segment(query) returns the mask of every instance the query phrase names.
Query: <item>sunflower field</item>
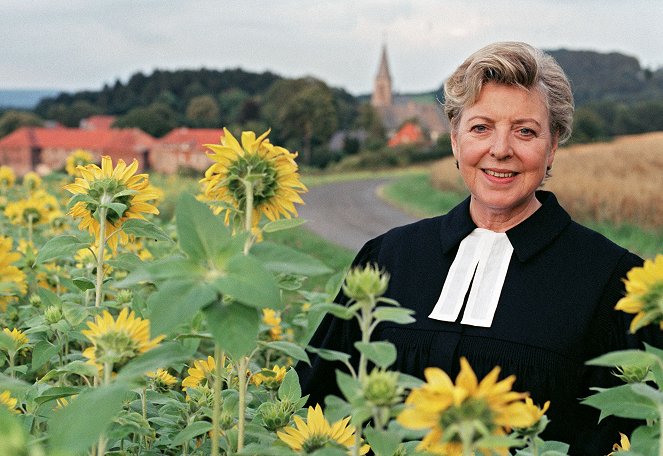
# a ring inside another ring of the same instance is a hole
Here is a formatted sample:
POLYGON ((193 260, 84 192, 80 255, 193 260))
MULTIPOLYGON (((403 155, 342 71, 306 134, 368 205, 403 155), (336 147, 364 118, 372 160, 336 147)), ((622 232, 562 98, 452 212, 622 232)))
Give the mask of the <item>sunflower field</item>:
MULTIPOLYGON (((549 404, 534 404, 526 393, 511 391, 513 376, 499 380, 499 366, 480 380, 464 358, 456 381, 438 368, 427 368, 424 381, 388 369, 397 356, 392 343, 371 341, 371 331, 383 320, 406 324, 414 319, 410 311, 383 296, 390 277, 371 265, 346 272, 332 271, 315 257, 270 240, 270 234, 302 225, 296 209, 307 189, 300 179, 294 153, 270 143, 266 133, 243 132, 239 141, 227 131, 219 144, 207 145, 213 164, 200 179, 200 193, 180 195, 171 221, 157 218, 164 192, 152 184, 147 174, 137 174, 138 164, 103 158, 98 166, 87 151, 76 151, 67 159, 66 173, 42 177, 30 172, 18 180, 10 168, 0 166, 0 455, 298 455, 335 456, 373 454, 377 456, 507 454, 510 448, 519 455, 565 455, 568 445, 540 440, 549 404), (347 365, 336 377, 344 397, 328 397, 325 404, 306 404, 294 364, 310 362, 307 351, 347 365), (306 344, 325 313, 356 320, 362 332, 358 363, 351 363, 349 354, 313 349, 306 344), (309 287, 307 278, 331 276, 324 289, 309 287), (350 298, 347 307, 332 302, 340 289, 350 298)), ((663 408, 663 351, 648 346, 646 351, 611 352, 592 363, 616 367, 627 383, 588 398, 587 402, 608 414, 644 419, 647 423, 615 444, 614 454, 659 455, 663 408)), ((663 321, 663 255, 628 273, 627 294, 617 307, 635 315, 633 330, 663 321)))

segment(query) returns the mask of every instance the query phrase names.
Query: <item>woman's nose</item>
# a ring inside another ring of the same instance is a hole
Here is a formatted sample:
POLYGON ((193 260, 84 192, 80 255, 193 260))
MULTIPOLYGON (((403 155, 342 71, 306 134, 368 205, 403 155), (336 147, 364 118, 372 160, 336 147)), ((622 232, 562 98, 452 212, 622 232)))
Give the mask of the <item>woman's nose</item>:
POLYGON ((493 141, 490 148, 490 155, 495 158, 499 160, 508 158, 512 156, 513 152, 511 146, 509 134, 508 132, 501 132, 498 130, 496 130, 493 136, 493 141))

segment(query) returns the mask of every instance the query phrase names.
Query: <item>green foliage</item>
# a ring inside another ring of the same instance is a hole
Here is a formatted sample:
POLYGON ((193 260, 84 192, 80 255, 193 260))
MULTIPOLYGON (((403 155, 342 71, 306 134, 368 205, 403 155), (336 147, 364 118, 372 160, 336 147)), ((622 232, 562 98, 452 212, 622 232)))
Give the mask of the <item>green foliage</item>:
POLYGON ((146 107, 137 107, 132 109, 126 114, 120 117, 115 121, 114 126, 118 128, 138 128, 155 137, 161 137, 170 131, 178 125, 177 116, 176 112, 165 103, 156 102, 146 107))
POLYGON ((30 112, 10 110, 3 113, 0 117, 0 139, 19 128, 25 126, 42 126, 43 120, 35 114, 30 112))

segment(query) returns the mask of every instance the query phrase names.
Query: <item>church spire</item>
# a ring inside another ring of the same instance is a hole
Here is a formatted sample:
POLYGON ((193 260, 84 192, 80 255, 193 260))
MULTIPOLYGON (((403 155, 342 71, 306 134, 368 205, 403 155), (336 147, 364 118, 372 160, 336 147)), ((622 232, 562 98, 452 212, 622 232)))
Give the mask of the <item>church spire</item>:
POLYGON ((377 107, 392 106, 392 83, 389 68, 387 54, 386 44, 383 44, 382 53, 378 70, 375 80, 374 89, 371 100, 371 105, 377 107))

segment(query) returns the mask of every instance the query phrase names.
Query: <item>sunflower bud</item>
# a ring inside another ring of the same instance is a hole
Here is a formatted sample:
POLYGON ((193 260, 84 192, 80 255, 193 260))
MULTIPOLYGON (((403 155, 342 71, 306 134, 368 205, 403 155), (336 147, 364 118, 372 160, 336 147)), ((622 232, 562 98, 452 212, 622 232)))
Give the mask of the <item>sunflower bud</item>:
POLYGON ((118 304, 127 304, 131 302, 133 298, 133 294, 131 290, 127 289, 121 289, 116 296, 116 300, 118 304))
POLYGON ((384 294, 387 288, 389 280, 389 274, 385 272, 381 272, 378 268, 368 264, 363 269, 359 268, 355 268, 349 271, 342 288, 345 294, 356 301, 364 301, 376 298, 384 294))
POLYGON ((288 425, 291 417, 295 410, 294 404, 287 400, 284 400, 276 402, 269 402, 260 407, 260 413, 266 427, 271 431, 276 431, 288 425))
POLYGON ((404 389, 398 385, 398 372, 375 369, 365 379, 363 387, 363 394, 366 400, 377 406, 387 406, 399 402, 404 389))
POLYGON ((226 411, 222 411, 220 416, 219 419, 219 428, 223 430, 227 430, 230 429, 235 426, 235 420, 232 414, 231 414, 226 411))
POLYGON ((63 314, 60 308, 56 306, 49 306, 45 311, 44 316, 47 323, 51 325, 57 323, 63 318, 63 314))
POLYGON ((39 307, 41 304, 42 302, 41 297, 35 294, 31 294, 28 299, 29 299, 29 303, 34 307, 39 307))
POLYGON ((612 374, 619 378, 625 383, 640 383, 645 381, 651 369, 651 365, 644 365, 640 366, 617 366, 617 371, 612 374))

